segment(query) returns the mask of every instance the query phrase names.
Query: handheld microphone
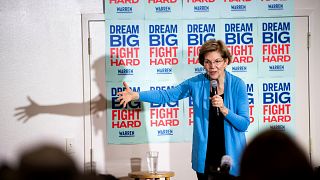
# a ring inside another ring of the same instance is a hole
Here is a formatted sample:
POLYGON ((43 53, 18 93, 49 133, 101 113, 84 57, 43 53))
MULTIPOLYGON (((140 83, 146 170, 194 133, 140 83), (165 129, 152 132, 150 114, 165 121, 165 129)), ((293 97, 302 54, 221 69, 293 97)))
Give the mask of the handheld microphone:
POLYGON ((229 174, 230 169, 232 164, 232 158, 228 155, 224 155, 221 160, 220 168, 220 172, 224 174, 229 174))
MULTIPOLYGON (((217 84, 218 84, 216 80, 212 80, 211 83, 212 90, 210 94, 211 94, 211 97, 218 94, 217 89, 217 84)), ((218 107, 216 108, 217 116, 219 116, 219 108, 218 107)))

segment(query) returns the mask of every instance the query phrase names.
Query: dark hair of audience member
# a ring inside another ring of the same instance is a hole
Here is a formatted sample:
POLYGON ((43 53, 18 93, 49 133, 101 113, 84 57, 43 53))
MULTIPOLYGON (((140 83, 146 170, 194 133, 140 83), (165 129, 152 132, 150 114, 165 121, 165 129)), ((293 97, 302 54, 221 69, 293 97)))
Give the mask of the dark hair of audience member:
POLYGON ((298 144, 287 134, 283 132, 274 130, 268 130, 261 133, 254 138, 248 145, 243 153, 240 165, 240 180, 270 180, 299 179, 313 179, 313 171, 312 166, 307 157, 306 154, 298 144))
POLYGON ((18 168, 21 179, 26 180, 70 180, 77 179, 79 174, 77 169, 75 163, 71 157, 61 149, 55 146, 49 145, 42 145, 29 150, 24 152, 21 157, 19 166, 18 168))
POLYGON ((1 162, 0 165, 0 180, 17 180, 18 178, 16 170, 10 166, 5 162, 1 162))

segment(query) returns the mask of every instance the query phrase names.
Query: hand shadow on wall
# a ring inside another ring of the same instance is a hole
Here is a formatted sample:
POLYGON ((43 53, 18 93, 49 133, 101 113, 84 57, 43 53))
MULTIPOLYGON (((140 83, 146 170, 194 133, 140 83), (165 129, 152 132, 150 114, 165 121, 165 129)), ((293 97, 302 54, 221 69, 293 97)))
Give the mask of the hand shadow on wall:
MULTIPOLYGON (((34 100, 30 96, 26 96, 29 102, 29 105, 15 108, 15 115, 18 121, 22 121, 25 123, 34 117, 40 114, 51 114, 69 116, 80 116, 93 115, 97 115, 97 113, 102 112, 106 110, 106 106, 107 100, 105 95, 104 78, 104 73, 105 57, 101 57, 95 61, 91 68, 95 71, 95 80, 99 91, 99 95, 86 102, 78 102, 66 103, 54 105, 41 105, 34 100), (90 111, 84 111, 85 107, 90 107, 90 111)), ((94 126, 98 128, 102 126, 94 126)))
MULTIPOLYGON (((105 74, 105 55, 95 60, 92 66, 92 70, 94 70, 94 80, 98 88, 99 94, 93 98, 89 101, 85 102, 78 102, 66 103, 54 105, 41 105, 34 100, 30 96, 26 96, 29 102, 29 105, 15 108, 15 112, 14 116, 16 117, 18 121, 22 121, 23 123, 27 122, 37 115, 46 114, 60 115, 69 116, 83 116, 90 115, 93 119, 92 123, 95 130, 95 134, 98 134, 100 130, 102 132, 104 149, 105 163, 107 162, 107 156, 106 152, 107 146, 107 135, 106 114, 107 104, 111 104, 111 101, 106 99, 105 74), (83 107, 90 107, 89 111, 83 107)), ((131 170, 137 171, 141 170, 141 159, 140 157, 140 162, 138 157, 133 157, 130 159, 131 165, 131 170), (137 164, 138 161, 140 164, 137 164)))

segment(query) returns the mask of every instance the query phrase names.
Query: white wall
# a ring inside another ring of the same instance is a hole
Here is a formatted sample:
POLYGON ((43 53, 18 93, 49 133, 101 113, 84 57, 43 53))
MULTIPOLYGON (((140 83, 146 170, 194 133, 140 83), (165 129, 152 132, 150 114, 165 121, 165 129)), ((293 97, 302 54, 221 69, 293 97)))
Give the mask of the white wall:
MULTIPOLYGON (((103 5, 102 0, 14 0, 0 0, 0 98, 2 103, 0 110, 0 161, 7 161, 15 165, 21 151, 30 146, 43 142, 51 142, 64 147, 66 137, 73 137, 76 151, 73 155, 81 168, 84 163, 84 139, 82 103, 83 99, 81 27, 81 13, 102 13, 103 5), (32 117, 28 120, 18 120, 23 114, 15 116, 19 111, 14 108, 30 106, 29 97, 40 106, 33 105, 26 113, 32 117)), ((318 103, 320 99, 320 85, 318 80, 320 63, 316 54, 320 51, 320 0, 296 0, 296 15, 310 15, 312 36, 310 53, 310 91, 311 145, 312 159, 316 167, 320 165, 320 114, 318 103)), ((174 154, 179 155, 179 151, 183 151, 190 146, 185 144, 172 144, 170 149, 175 149, 174 154)), ((178 163, 188 163, 191 155, 185 157, 171 157, 178 160, 173 165, 179 167, 178 163)), ((120 157, 121 153, 113 155, 113 158, 120 157)))
POLYGON ((1 144, 0 153, 0 161, 8 161, 14 164, 22 150, 39 143, 46 142, 54 143, 65 148, 65 137, 73 137, 76 151, 73 155, 78 162, 80 167, 83 165, 83 137, 84 135, 83 130, 82 95, 83 91, 82 82, 82 66, 81 23, 81 13, 88 12, 102 12, 102 2, 99 0, 90 1, 68 0, 19 0, 15 1, 7 0, 0 0, 0 7, 0 97, 1 101, 0 116, 0 140, 1 144), (41 106, 31 106, 26 113, 32 117, 28 120, 23 119, 17 120, 25 114, 14 115, 21 111, 16 111, 15 108, 31 105, 27 97, 29 97, 41 106), (59 105, 52 108, 44 107, 43 105, 59 105), (62 104, 73 102, 75 104, 62 104), (51 115, 53 114, 65 114, 63 115, 51 115))

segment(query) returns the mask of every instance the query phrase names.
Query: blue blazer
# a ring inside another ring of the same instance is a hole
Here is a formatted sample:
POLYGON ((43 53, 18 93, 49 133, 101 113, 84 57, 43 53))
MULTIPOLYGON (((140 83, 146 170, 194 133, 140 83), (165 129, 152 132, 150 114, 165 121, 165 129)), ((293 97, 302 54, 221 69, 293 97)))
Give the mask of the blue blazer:
MULTIPOLYGON (((192 96, 193 101, 194 115, 193 140, 192 147, 192 168, 199 173, 204 173, 207 147, 208 133, 208 127, 210 103, 209 99, 210 95, 210 81, 206 78, 205 74, 200 74, 184 81, 176 87, 167 90, 145 91, 141 91, 139 94, 140 101, 151 102, 161 104, 169 102, 173 102, 187 97, 192 96)), ((245 132, 250 124, 249 113, 249 106, 246 85, 240 78, 231 74, 227 71, 225 71, 224 92, 224 105, 230 110, 224 120, 225 147, 227 155, 231 156, 232 160, 232 165, 229 173, 237 177, 239 174, 239 168, 241 156, 246 144, 245 132)))

